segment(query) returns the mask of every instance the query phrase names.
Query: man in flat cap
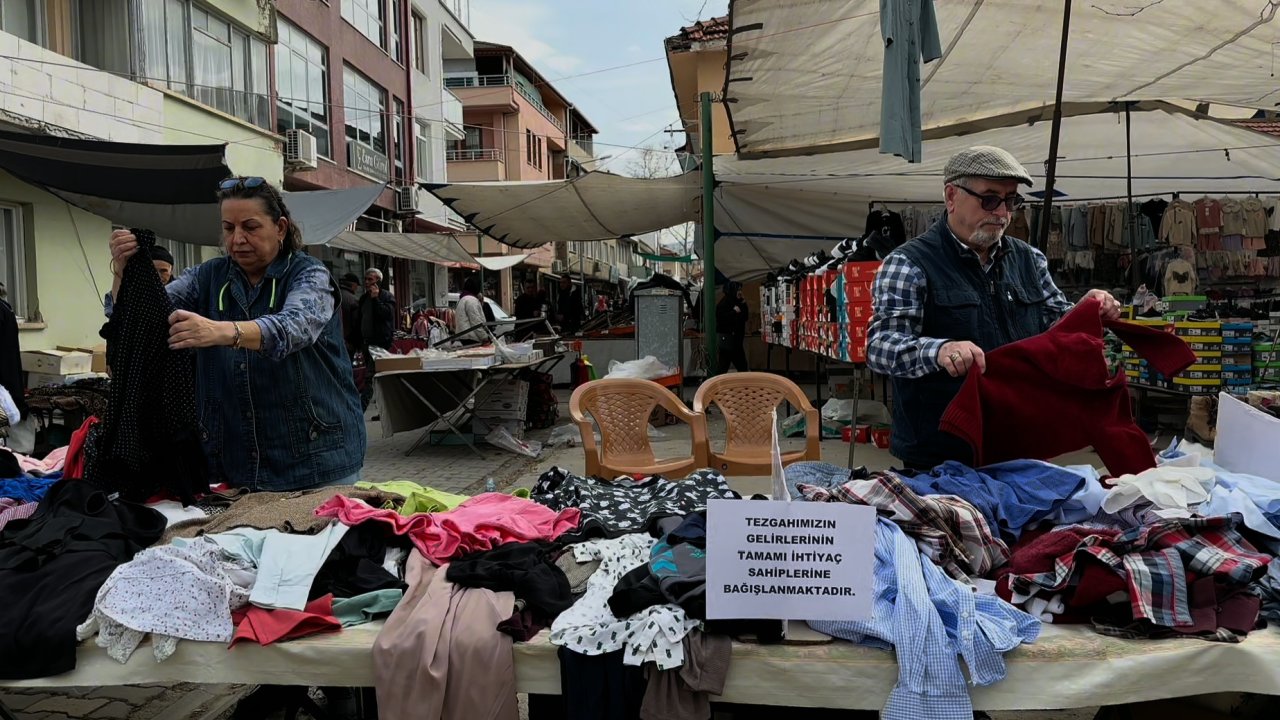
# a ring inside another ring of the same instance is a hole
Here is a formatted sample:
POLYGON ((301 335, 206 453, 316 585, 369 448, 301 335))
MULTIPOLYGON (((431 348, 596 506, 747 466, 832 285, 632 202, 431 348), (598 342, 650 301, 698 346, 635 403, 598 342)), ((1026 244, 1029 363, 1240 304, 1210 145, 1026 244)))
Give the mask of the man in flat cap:
MULTIPOLYGON (((949 459, 972 464, 973 452, 966 442, 938 430, 940 417, 958 391, 967 372, 985 372, 985 352, 1045 331, 1073 306, 1052 280, 1045 255, 1025 242, 1004 234, 1013 213, 1024 203, 1017 186, 1034 184, 1027 170, 1006 150, 989 146, 975 146, 957 153, 944 167, 945 214, 933 227, 887 256, 873 283, 873 316, 868 329, 867 366, 893 378, 893 417, 892 452, 907 468, 928 470, 949 459)), ((1085 297, 1099 297, 1105 318, 1119 318, 1120 304, 1106 291, 1092 289, 1085 297)))

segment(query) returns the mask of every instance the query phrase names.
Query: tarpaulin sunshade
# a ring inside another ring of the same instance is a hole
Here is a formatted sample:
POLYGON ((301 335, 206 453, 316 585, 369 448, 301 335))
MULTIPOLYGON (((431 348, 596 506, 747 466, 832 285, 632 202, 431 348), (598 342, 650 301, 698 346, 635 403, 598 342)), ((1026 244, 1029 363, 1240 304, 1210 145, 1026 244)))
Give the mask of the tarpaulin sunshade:
MULTIPOLYGON (((732 0, 726 92, 731 121, 740 152, 794 154, 841 150, 879 136, 884 44, 881 34, 880 0, 732 0)), ((1280 98, 1280 86, 1274 76, 1279 2, 1272 0, 1095 0, 1073 3, 1063 102, 1184 99, 1271 109, 1280 98)), ((921 68, 922 119, 925 130, 1053 104, 1064 3, 1060 0, 934 0, 943 56, 921 68)))
MULTIPOLYGON (((220 218, 216 197, 218 183, 233 174, 224 161, 225 145, 162 145, 121 143, 6 132, 0 132, 0 168, 21 180, 45 190, 72 205, 122 226, 148 228, 165 239, 201 245, 217 245, 220 241, 220 218)), ((285 201, 307 244, 324 243, 353 223, 373 202, 384 188, 378 184, 344 190, 284 193, 285 201)))
POLYGON ((598 241, 655 231, 695 220, 701 188, 697 173, 661 179, 632 178, 601 172, 593 172, 570 180, 539 182, 496 182, 460 183, 422 186, 487 235, 511 246, 527 249, 554 242, 598 241))

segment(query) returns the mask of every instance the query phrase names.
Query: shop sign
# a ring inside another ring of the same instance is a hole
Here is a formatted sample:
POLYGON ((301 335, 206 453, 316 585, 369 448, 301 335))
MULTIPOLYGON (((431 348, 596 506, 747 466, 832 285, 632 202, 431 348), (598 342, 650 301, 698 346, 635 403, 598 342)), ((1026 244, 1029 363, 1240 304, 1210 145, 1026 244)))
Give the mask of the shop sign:
POLYGON ((347 145, 348 151, 348 164, 350 169, 380 180, 386 180, 389 176, 389 162, 387 156, 359 143, 349 141, 347 145))
POLYGON ((847 621, 871 618, 876 511, 874 507, 841 503, 820 503, 777 501, 710 500, 707 512, 707 619, 758 619, 847 621))

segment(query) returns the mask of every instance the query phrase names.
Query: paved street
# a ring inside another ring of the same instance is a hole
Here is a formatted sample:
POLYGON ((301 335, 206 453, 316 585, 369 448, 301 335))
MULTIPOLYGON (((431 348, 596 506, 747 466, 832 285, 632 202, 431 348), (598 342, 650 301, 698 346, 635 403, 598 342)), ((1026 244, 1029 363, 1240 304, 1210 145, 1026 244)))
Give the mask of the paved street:
MULTIPOLYGON (((536 460, 478 443, 479 455, 464 445, 423 446, 408 457, 403 453, 417 440, 418 432, 408 432, 383 440, 378 422, 368 422, 369 444, 363 478, 370 480, 406 479, 447 491, 468 494, 481 493, 486 477, 492 477, 500 489, 532 486, 540 473, 556 465, 582 473, 585 458, 580 447, 545 450, 536 460)), ((219 720, 233 709, 236 701, 252 688, 248 686, 209 686, 182 684, 173 686, 147 685, 130 687, 9 690, 0 691, 0 700, 22 720, 219 720)), ((659 459, 689 454, 690 436, 686 425, 657 427, 652 443, 659 459)), ((1093 716, 1091 709, 1048 713, 999 713, 995 720, 1085 720, 1093 716)), ((888 467, 892 460, 888 452, 869 445, 857 445, 855 463, 876 469, 888 467)), ((849 446, 835 439, 822 442, 823 460, 838 464, 846 464, 849 446)), ((768 477, 734 478, 734 485, 742 493, 769 492, 768 477)), ((711 438, 723 437, 723 419, 713 412, 708 422, 711 438)), ((561 391, 560 425, 569 423, 567 392, 561 391)), ((802 439, 783 440, 783 451, 803 447, 802 439)), ((1071 457, 1072 462, 1097 462, 1096 457, 1086 453, 1071 457)), ((544 441, 552 430, 533 431, 528 438, 544 441)), ((372 407, 368 417, 376 416, 377 408, 372 407)))

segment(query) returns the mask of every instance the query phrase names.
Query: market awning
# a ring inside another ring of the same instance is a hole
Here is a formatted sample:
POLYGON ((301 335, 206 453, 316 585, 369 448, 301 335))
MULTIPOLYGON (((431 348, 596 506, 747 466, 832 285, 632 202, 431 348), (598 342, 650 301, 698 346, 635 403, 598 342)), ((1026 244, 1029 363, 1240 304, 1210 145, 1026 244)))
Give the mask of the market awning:
MULTIPOLYGON (((880 0, 731 0, 726 103, 740 153, 794 154, 836 151, 878 137, 885 47, 881 33, 880 0)), ((1264 0, 1183 1, 1095 0, 1073 5, 1064 96, 1065 102, 1168 99, 1177 98, 1271 109, 1280 97, 1274 74, 1277 3, 1264 0)), ((925 128, 948 126, 978 118, 1038 108, 1053 103, 1064 3, 1021 0, 957 0, 934 3, 943 56, 921 68, 922 115, 925 128)))
POLYGON ((302 231, 305 244, 311 245, 327 243, 351 226, 374 203, 386 186, 380 183, 340 190, 325 190, 282 193, 292 216, 302 231))
POLYGON ((471 257, 470 261, 462 262, 453 261, 440 264, 453 268, 462 268, 474 270, 482 270, 499 271, 517 265, 529 256, 523 253, 518 255, 471 257))
MULTIPOLYGON (((45 190, 72 205, 123 226, 148 228, 167 239, 201 245, 218 245, 220 218, 215 196, 218 183, 233 174, 224 161, 225 145, 163 145, 120 143, 8 132, 0 132, 0 168, 21 180, 45 190)), ((350 225, 372 204, 385 186, 373 185, 343 190, 284 193, 285 201, 307 244, 322 244, 350 225)))
POLYGON ((403 258, 439 263, 473 263, 474 259, 452 235, 432 233, 390 233, 359 231, 345 231, 337 235, 329 243, 332 247, 360 252, 369 252, 403 258))
POLYGON ((696 220, 701 187, 698 175, 694 173, 668 178, 654 179, 631 178, 602 172, 593 172, 570 180, 539 182, 458 183, 422 186, 484 233, 510 246, 528 249, 555 242, 599 241, 660 230, 696 220))
POLYGON ((516 255, 486 256, 475 257, 475 262, 485 269, 493 271, 498 271, 518 265, 528 257, 528 254, 514 254, 516 255))
MULTIPOLYGON (((1018 157, 1036 181, 1036 189, 1043 188, 1049 141, 1050 111, 1047 107, 1000 128, 971 122, 940 130, 924 141, 924 162, 909 166, 897 157, 881 155, 875 147, 814 156, 749 159, 722 156, 716 159, 717 182, 715 219, 718 232, 732 234, 717 241, 717 269, 730 278, 742 279, 761 274, 815 250, 831 247, 840 238, 862 236, 870 202, 940 204, 943 189, 942 168, 952 154, 974 144, 1000 145, 1018 157)), ((1134 196, 1179 192, 1189 196, 1247 192, 1280 195, 1280 139, 1230 123, 1205 117, 1166 103, 1144 102, 1130 109, 1134 196)), ((1079 104, 1064 108, 1056 185, 1065 202, 1126 197, 1125 112, 1113 105, 1079 104)))
POLYGON ((211 203, 218 183, 232 173, 224 162, 224 145, 158 145, 122 143, 7 132, 0 132, 0 168, 25 182, 45 190, 75 206, 123 226, 148 228, 165 238, 202 244, 217 244, 219 237, 219 218, 217 206, 211 203))

